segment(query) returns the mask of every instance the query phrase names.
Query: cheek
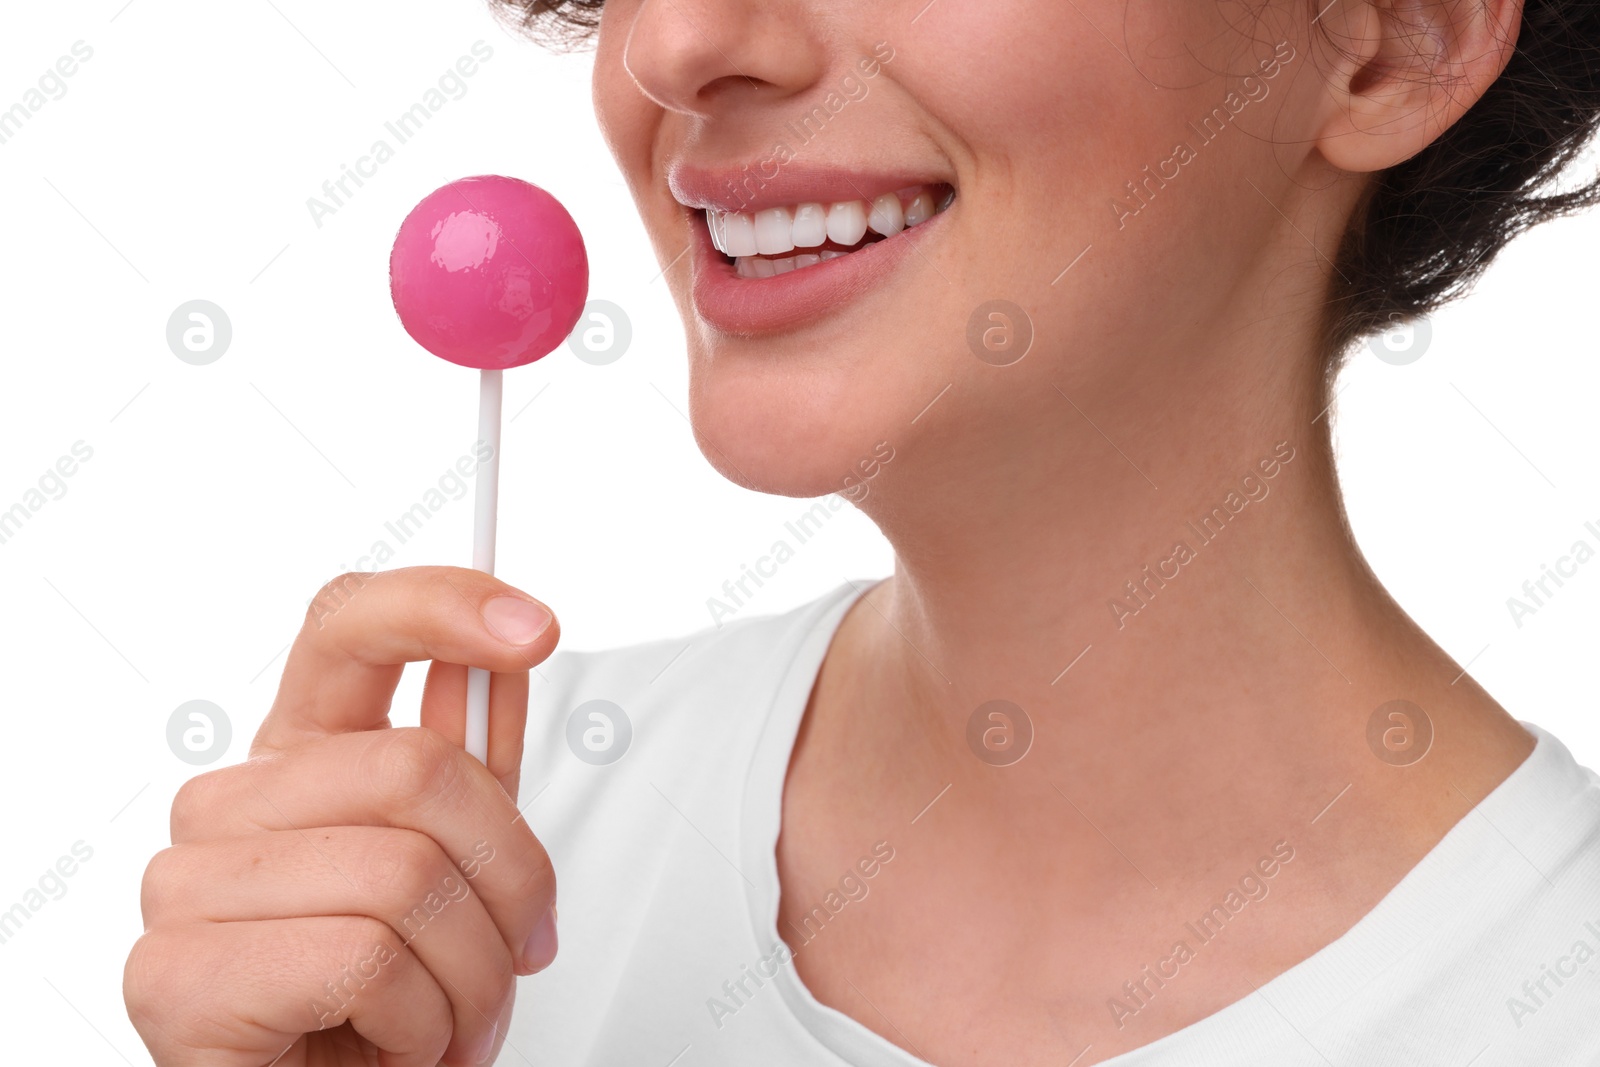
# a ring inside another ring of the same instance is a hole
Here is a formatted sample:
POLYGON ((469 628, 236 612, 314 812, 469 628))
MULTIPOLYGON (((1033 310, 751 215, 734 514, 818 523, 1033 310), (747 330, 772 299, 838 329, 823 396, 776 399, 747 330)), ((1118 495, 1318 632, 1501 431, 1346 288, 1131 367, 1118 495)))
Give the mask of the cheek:
POLYGON ((1054 157, 1074 165, 1059 167, 1058 178, 1084 173, 1083 163, 1106 155, 1108 147, 1166 141, 1186 91, 1212 78, 1224 65, 1217 43, 1220 29, 1209 0, 1178 6, 1116 0, 992 0, 984 4, 939 4, 926 15, 928 47, 906 47, 897 56, 896 75, 913 81, 915 95, 927 102, 972 151, 978 163, 1013 160, 1020 171, 1033 169, 1033 162, 1054 157))
POLYGON ((1212 143, 1203 143, 1195 128, 1281 39, 1282 11, 1263 8, 1244 15, 1214 0, 1175 4, 1153 0, 993 0, 983 5, 938 3, 926 14, 923 35, 940 41, 938 49, 903 48, 895 72, 958 138, 973 176, 964 190, 982 241, 964 274, 971 295, 1006 296, 1036 315, 1039 337, 1060 339, 1062 352, 1129 345, 1133 324, 1157 325, 1148 313, 1151 293, 1162 292, 1169 320, 1195 320, 1222 299, 1253 253, 1266 208, 1246 179, 1267 188, 1266 174, 1277 172, 1270 142, 1292 69, 1264 88, 1212 143))
MULTIPOLYGON (((964 291, 955 328, 965 328, 965 314, 985 299, 1006 298, 1039 317, 1061 312, 1061 325, 1078 334, 1107 315, 1090 313, 1096 302, 1126 302, 1130 283, 1147 292, 1153 276, 1137 282, 1134 276, 1172 268, 1171 243, 1181 240, 1182 227, 1170 219, 1158 228, 1161 247, 1147 248, 1121 238, 1112 202, 1143 167, 1170 156, 1197 90, 1165 87, 1201 83, 1204 75, 1176 41, 1206 35, 1199 24, 1156 23, 1152 7, 1140 12, 1106 0, 1024 0, 978 5, 938 2, 922 20, 929 48, 904 47, 897 55, 895 77, 951 131, 968 173, 962 192, 968 217, 955 279, 964 291), (1068 277, 1061 273, 1089 248, 1068 277), (1151 53, 1179 56, 1160 61, 1151 53), (1141 56, 1137 69, 1127 56, 1141 56)), ((1070 336, 1054 324, 1039 322, 1042 338, 1070 336)), ((1184 9, 1210 9, 1209 0, 1200 0, 1184 9)))

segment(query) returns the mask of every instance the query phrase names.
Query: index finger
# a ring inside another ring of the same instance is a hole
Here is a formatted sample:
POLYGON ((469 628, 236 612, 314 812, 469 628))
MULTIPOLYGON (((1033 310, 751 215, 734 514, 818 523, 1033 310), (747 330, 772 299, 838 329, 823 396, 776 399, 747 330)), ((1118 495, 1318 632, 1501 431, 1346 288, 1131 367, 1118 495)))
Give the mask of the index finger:
POLYGON ((463 568, 414 567, 376 573, 344 575, 323 587, 308 609, 304 623, 292 646, 273 706, 252 743, 251 756, 281 751, 322 736, 388 727, 388 710, 406 662, 435 660, 506 673, 527 671, 550 655, 559 637, 559 626, 546 606, 489 574, 463 568))

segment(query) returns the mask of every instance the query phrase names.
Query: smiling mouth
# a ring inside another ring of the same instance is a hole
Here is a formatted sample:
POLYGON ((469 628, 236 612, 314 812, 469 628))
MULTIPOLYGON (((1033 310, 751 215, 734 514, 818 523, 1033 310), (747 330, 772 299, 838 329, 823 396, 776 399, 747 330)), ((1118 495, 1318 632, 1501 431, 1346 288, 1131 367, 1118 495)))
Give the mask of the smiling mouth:
POLYGON ((747 212, 706 208, 702 214, 713 244, 740 277, 754 279, 774 277, 849 255, 870 245, 887 240, 947 210, 955 200, 955 187, 946 183, 931 183, 906 187, 871 199, 855 199, 827 203, 814 201, 747 212))

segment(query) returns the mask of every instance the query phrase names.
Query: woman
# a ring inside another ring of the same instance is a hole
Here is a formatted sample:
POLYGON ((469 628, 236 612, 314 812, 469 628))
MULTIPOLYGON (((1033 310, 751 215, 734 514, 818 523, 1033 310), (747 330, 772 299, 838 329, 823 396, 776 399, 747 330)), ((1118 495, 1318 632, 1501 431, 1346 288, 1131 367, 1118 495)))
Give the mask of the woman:
POLYGON ((1502 708, 1410 620, 1374 579, 1345 525, 1328 436, 1329 380, 1352 347, 1456 295, 1516 231, 1598 198, 1537 192, 1600 122, 1600 12, 1592 0, 1345 0, 1238 7, 1040 0, 528 1, 522 21, 598 30, 593 102, 688 327, 693 430, 709 462, 738 484, 781 495, 844 494, 879 525, 896 550, 896 571, 773 618, 738 617, 689 638, 550 660, 559 629, 537 600, 485 574, 432 567, 340 579, 345 607, 309 615, 249 762, 194 779, 173 806, 173 847, 154 858, 143 891, 147 930, 127 963, 128 1009, 159 1064, 309 1064, 896 1064, 1571 1064, 1600 1062, 1600 781, 1551 736, 1502 708), (489 769, 460 752, 465 664, 495 670, 489 769), (402 662, 432 659, 420 729, 388 729, 387 710, 402 662))

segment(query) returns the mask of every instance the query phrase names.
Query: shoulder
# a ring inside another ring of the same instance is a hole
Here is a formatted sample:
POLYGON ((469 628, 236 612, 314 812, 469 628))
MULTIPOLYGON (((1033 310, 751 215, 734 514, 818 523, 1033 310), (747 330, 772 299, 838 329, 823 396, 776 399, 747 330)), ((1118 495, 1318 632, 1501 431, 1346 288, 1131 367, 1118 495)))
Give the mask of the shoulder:
MULTIPOLYGON (((1600 776, 1577 762, 1559 738, 1531 723, 1522 722, 1537 741, 1532 753, 1496 788, 1483 798, 1353 930, 1314 957, 1322 965, 1307 969, 1305 991, 1333 1037, 1348 1028, 1350 1013, 1368 1023, 1354 1042, 1371 1048, 1365 1062, 1388 1062, 1378 1055, 1401 1031, 1424 1035, 1439 1052, 1450 1050, 1480 1067, 1600 1062, 1600 1035, 1592 1022, 1600 1008, 1600 972, 1586 965, 1600 954, 1600 776), (1328 984, 1346 983, 1339 1013, 1326 1013, 1328 984)), ((1442 1054, 1424 1062, 1446 1062, 1442 1054)))
POLYGON ((842 611, 870 582, 848 581, 815 599, 782 613, 741 618, 683 635, 597 651, 559 651, 532 673, 524 766, 524 793, 573 768, 569 764, 601 766, 653 752, 657 758, 682 759, 689 745, 703 750, 740 742, 761 727, 783 681, 808 647, 829 636, 842 611))

